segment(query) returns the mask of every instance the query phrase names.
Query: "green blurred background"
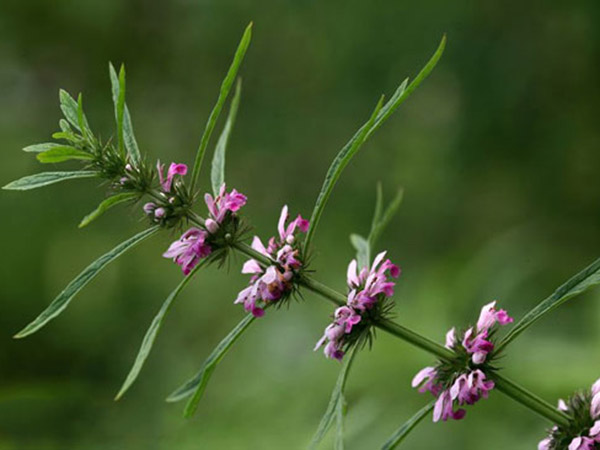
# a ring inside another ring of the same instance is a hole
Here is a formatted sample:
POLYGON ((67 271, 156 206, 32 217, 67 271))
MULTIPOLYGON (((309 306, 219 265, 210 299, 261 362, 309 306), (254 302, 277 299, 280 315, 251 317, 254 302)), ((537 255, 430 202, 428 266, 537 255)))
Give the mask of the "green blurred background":
MULTIPOLYGON (((107 62, 127 63, 128 101, 139 143, 152 159, 190 163, 232 54, 246 24, 254 20, 254 38, 242 69, 244 84, 241 107, 228 155, 227 180, 250 197, 245 212, 263 238, 273 234, 282 203, 308 216, 331 158, 367 117, 381 92, 390 95, 405 76, 414 76, 447 32, 447 51, 434 73, 351 163, 334 192, 316 237, 318 279, 344 290, 346 265, 353 255, 347 235, 368 230, 377 180, 382 182, 389 197, 399 185, 406 187, 405 202, 380 243, 404 271, 398 286, 396 315, 401 322, 439 341, 449 327, 475 321, 481 305, 495 298, 517 318, 597 256, 600 243, 600 122, 600 3, 596 0, 567 2, 371 1, 226 1, 4 0, 0 3, 0 131, 2 138, 0 184, 42 169, 21 147, 48 140, 59 120, 58 88, 83 93, 91 126, 107 138, 114 129, 107 62)), ((142 228, 137 211, 114 210, 85 230, 77 230, 76 223, 104 197, 93 181, 80 181, 24 193, 3 192, 0 197, 3 261, 0 271, 0 449, 294 449, 306 446, 325 408, 340 365, 312 352, 333 308, 312 294, 286 311, 272 312, 256 323, 220 365, 194 420, 181 418, 183 404, 165 404, 164 397, 197 370, 214 345, 244 314, 232 301, 247 279, 238 273, 242 259, 234 260, 228 273, 211 269, 199 275, 173 308, 137 384, 119 404, 111 400, 128 371, 148 324, 182 273, 160 255, 173 236, 153 238, 108 268, 46 329, 23 341, 13 341, 10 336, 40 312, 83 266, 142 228)), ((600 292, 594 291, 566 305, 521 336, 504 360, 505 373, 552 402, 600 377, 600 292)), ((360 354, 348 384, 348 449, 373 449, 428 399, 409 388, 413 374, 434 360, 426 354, 380 332, 375 348, 360 354)), ((462 422, 435 424, 425 421, 403 445, 410 449, 533 449, 549 424, 497 392, 470 410, 462 422)))

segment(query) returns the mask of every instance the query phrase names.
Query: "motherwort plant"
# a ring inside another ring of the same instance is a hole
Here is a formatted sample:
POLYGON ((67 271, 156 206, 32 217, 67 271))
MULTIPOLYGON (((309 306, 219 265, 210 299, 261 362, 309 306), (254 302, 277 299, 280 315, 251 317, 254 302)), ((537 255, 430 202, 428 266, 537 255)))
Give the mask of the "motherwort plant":
POLYGON ((291 298, 308 291, 334 304, 336 308, 315 349, 323 348, 326 357, 340 361, 341 369, 328 406, 310 446, 315 447, 336 422, 336 448, 343 448, 344 388, 353 361, 366 344, 373 345, 377 328, 432 354, 439 362, 418 372, 412 384, 422 392, 429 392, 435 399, 398 429, 383 445, 384 450, 396 447, 421 419, 433 410, 433 420, 463 419, 466 405, 475 404, 496 389, 554 424, 538 448, 555 450, 600 449, 600 389, 598 381, 590 390, 576 394, 556 408, 502 375, 495 361, 514 339, 548 312, 600 282, 600 259, 569 280, 527 314, 500 339, 500 329, 511 324, 514 320, 494 302, 484 305, 476 324, 460 331, 454 328, 447 333, 445 345, 441 345, 391 320, 395 281, 400 275, 400 268, 393 262, 396 258, 382 251, 372 258, 379 237, 401 203, 401 190, 385 208, 380 187, 377 192, 374 217, 367 238, 356 234, 350 237, 358 255, 349 264, 347 272, 347 292, 339 292, 317 281, 318 275, 308 269, 313 239, 331 192, 347 164, 369 138, 429 75, 441 57, 446 42, 444 37, 431 58, 412 82, 404 80, 386 103, 382 96, 366 122, 339 152, 328 170, 309 220, 300 215, 291 215, 287 205, 283 204, 276 234, 264 242, 256 235, 248 245, 251 227, 242 210, 248 199, 244 194, 226 186, 224 177, 225 153, 240 101, 241 83, 236 77, 250 42, 252 27, 251 23, 246 29, 222 84, 192 164, 151 162, 141 153, 134 134, 130 113, 125 102, 125 70, 122 65, 119 72, 109 65, 116 124, 115 137, 103 142, 93 131, 83 110, 82 95, 76 98, 60 90, 60 107, 64 115, 52 142, 33 145, 23 149, 35 155, 41 163, 58 163, 71 160, 81 161, 81 169, 72 171, 47 171, 19 179, 3 187, 7 190, 29 190, 68 180, 91 178, 103 179, 108 194, 97 208, 81 220, 80 227, 86 226, 117 204, 134 204, 146 219, 148 227, 103 255, 84 269, 37 318, 15 335, 21 339, 37 331, 65 310, 77 293, 111 262, 149 237, 165 230, 174 230, 181 235, 161 255, 174 261, 183 271, 182 279, 165 301, 150 325, 131 369, 116 397, 121 398, 135 381, 143 367, 164 320, 174 301, 198 271, 208 264, 222 264, 233 251, 248 257, 241 270, 250 276, 248 284, 233 302, 242 305, 247 314, 210 354, 196 375, 166 398, 172 402, 187 399, 185 417, 193 415, 218 363, 249 326, 274 307, 282 306, 291 298), (196 188, 204 158, 217 122, 232 89, 233 96, 226 120, 214 149, 211 174, 212 193, 201 193, 196 188))

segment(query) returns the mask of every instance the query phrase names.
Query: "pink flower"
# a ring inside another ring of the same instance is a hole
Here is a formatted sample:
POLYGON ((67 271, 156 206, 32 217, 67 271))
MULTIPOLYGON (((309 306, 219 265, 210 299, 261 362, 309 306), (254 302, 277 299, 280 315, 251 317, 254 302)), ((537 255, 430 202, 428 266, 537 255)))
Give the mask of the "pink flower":
POLYGON ((539 442, 538 446, 538 450, 550 450, 552 441, 551 438, 546 438, 539 442))
POLYGON ((173 258, 174 262, 180 265, 184 274, 188 275, 193 268, 198 264, 201 259, 206 257, 211 253, 212 249, 206 242, 207 232, 197 228, 190 228, 176 241, 172 243, 168 249, 162 256, 166 258, 173 258))
POLYGON ((443 389, 437 378, 437 370, 433 367, 426 367, 418 372, 413 379, 411 384, 413 388, 420 386, 418 390, 421 393, 429 392, 436 397, 438 396, 443 389))
POLYGON ((394 289, 395 283, 388 280, 388 271, 390 276, 397 278, 400 274, 400 269, 388 259, 383 261, 387 252, 381 252, 375 258, 371 267, 364 267, 358 273, 356 260, 352 260, 349 265, 347 271, 347 280, 350 291, 348 298, 348 304, 359 311, 364 311, 372 308, 375 303, 379 300, 381 296, 390 297, 394 295, 394 289))
POLYGON ((247 197, 234 189, 230 192, 226 192, 226 186, 224 183, 220 189, 219 193, 214 199, 211 194, 206 193, 204 198, 210 214, 212 218, 217 224, 221 224, 228 212, 237 212, 247 203, 247 197))
POLYGON ((488 354, 492 352, 494 348, 494 344, 486 339, 488 335, 487 329, 485 329, 481 332, 473 336, 474 332, 473 328, 469 328, 465 333, 462 343, 463 347, 467 350, 467 352, 473 355, 472 360, 474 364, 482 364, 485 360, 488 354))
MULTIPOLYGON (((300 269, 303 264, 293 238, 297 229, 301 231, 306 231, 309 223, 299 216, 296 220, 285 228, 283 232, 289 232, 284 239, 278 241, 274 238, 270 239, 266 248, 258 236, 253 237, 252 248, 275 262, 265 269, 256 259, 251 259, 245 262, 242 269, 242 273, 251 274, 250 286, 239 293, 235 303, 242 303, 247 311, 252 312, 256 317, 264 315, 264 309, 257 305, 261 302, 265 304, 278 301, 292 290, 292 280, 296 271, 300 269)), ((245 197, 235 191, 227 194, 223 185, 218 198, 213 200, 208 193, 205 201, 213 218, 218 222, 220 217, 224 217, 223 210, 236 211, 245 203, 245 197)), ((287 215, 287 206, 284 206, 279 224, 285 226, 287 215)), ((334 350, 330 347, 329 350, 333 356, 334 350)), ((205 224, 208 227, 208 219, 205 224)))
POLYGON ((164 165, 157 161, 157 169, 160 183, 164 192, 170 192, 172 186, 173 180, 175 175, 183 176, 187 174, 187 165, 183 164, 171 163, 167 172, 166 178, 164 175, 164 165))
POLYGON ((501 325, 505 325, 513 322, 513 318, 509 316, 505 310, 496 310, 496 301, 493 301, 482 308, 479 319, 477 323, 477 330, 480 331, 487 330, 493 327, 497 321, 501 325))
POLYGON ((299 215, 292 221, 286 226, 286 223, 289 217, 288 214, 288 208, 286 204, 282 209, 278 223, 278 231, 281 243, 285 243, 292 244, 295 238, 294 235, 297 227, 301 232, 306 232, 309 227, 309 221, 303 218, 299 215))
POLYGON ((347 306, 337 308, 334 314, 334 321, 325 330, 323 337, 317 343, 314 349, 315 351, 327 342, 324 351, 325 356, 331 359, 341 360, 344 355, 343 349, 344 343, 344 335, 351 333, 353 326, 357 324, 361 321, 361 316, 356 313, 353 309, 347 306))
POLYGON ((578 436, 573 439, 569 445, 568 450, 595 450, 595 441, 587 437, 578 436))
POLYGON ((453 405, 453 400, 449 391, 445 390, 439 395, 434 407, 433 416, 433 421, 438 422, 439 420, 446 421, 449 419, 459 420, 465 417, 466 411, 463 409, 459 409, 454 412, 453 405))

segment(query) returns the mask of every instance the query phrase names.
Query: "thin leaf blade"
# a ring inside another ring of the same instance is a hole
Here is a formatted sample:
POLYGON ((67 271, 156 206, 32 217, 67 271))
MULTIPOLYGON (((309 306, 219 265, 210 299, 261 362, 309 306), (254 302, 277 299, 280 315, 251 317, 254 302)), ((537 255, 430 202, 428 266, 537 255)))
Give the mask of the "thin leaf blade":
MULTIPOLYGON (((352 349, 349 354, 346 355, 346 359, 343 363, 326 410, 320 422, 316 432, 309 446, 309 449, 314 450, 323 439, 327 433, 333 422, 337 417, 338 410, 343 412, 344 390, 350 369, 357 351, 357 344, 352 349), (339 404, 341 401, 342 405, 339 404)), ((343 421, 343 417, 339 419, 343 421)))
POLYGON ((235 53, 232 63, 222 83, 217 101, 210 114, 203 133, 198 150, 196 155, 192 172, 190 190, 193 191, 199 175, 204 155, 213 131, 232 86, 245 55, 251 40, 253 23, 251 22, 246 28, 235 53))
POLYGON ((34 153, 38 153, 47 151, 57 147, 62 147, 63 145, 64 144, 54 143, 39 143, 41 144, 36 144, 24 147, 22 150, 26 152, 34 153))
POLYGON ((188 411, 193 414, 203 392, 215 367, 222 359, 231 347, 248 328, 255 318, 252 314, 247 314, 236 326, 214 349, 204 363, 201 369, 197 374, 168 396, 167 402, 176 402, 188 397, 193 394, 193 397, 186 408, 186 416, 188 411))
POLYGON ((71 160, 92 160, 94 156, 89 153, 71 146, 58 146, 37 154, 36 159, 42 163, 56 163, 71 160))
POLYGON ((60 172, 44 172, 24 177, 14 181, 4 186, 3 189, 8 190, 28 190, 42 187, 63 181, 73 179, 98 177, 99 173, 95 171, 64 171, 60 172))
POLYGON ((123 135, 125 148, 127 152, 130 157, 133 164, 138 165, 141 160, 141 155, 137 141, 134 134, 131 118, 127 104, 124 105, 123 120, 123 135))
POLYGON ((237 114, 241 93, 241 80, 238 79, 226 123, 216 145, 212 161, 211 176, 211 181, 214 195, 217 196, 221 187, 225 182, 225 163, 226 151, 229 139, 237 114))
POLYGON ((145 335, 135 360, 121 388, 115 397, 115 400, 119 400, 134 383, 143 367, 144 364, 149 355, 163 322, 165 317, 170 310, 174 301, 185 287, 192 279, 197 272, 204 266, 207 261, 206 258, 191 271, 178 285, 169 295, 152 321, 145 335))
POLYGON ((112 207, 138 197, 140 195, 136 193, 120 193, 107 198, 101 202, 97 208, 83 218, 78 227, 82 228, 88 225, 99 217, 112 207))
POLYGON ((60 108, 68 122, 74 127, 81 132, 81 129, 78 118, 78 104, 76 100, 66 91, 60 88, 59 92, 60 108))
POLYGON ((383 445, 382 450, 391 450, 397 447, 406 437, 423 419, 426 416, 433 410, 435 404, 435 400, 434 400, 420 410, 401 426, 383 445))
POLYGON ((599 258, 559 287, 555 292, 541 302, 524 316, 510 331, 501 341, 496 351, 499 352, 524 331, 547 314, 567 301, 581 294, 600 283, 600 258, 599 258))
POLYGON ((139 233, 119 245, 99 258, 87 267, 73 280, 68 285, 38 317, 19 332, 13 337, 18 339, 31 335, 40 329, 65 310, 71 301, 80 290, 86 285, 108 264, 139 243, 157 232, 160 228, 156 226, 139 233))
POLYGON ((361 140, 359 147, 374 133, 409 96, 429 75, 438 62, 442 55, 446 44, 446 36, 444 35, 438 47, 433 55, 414 80, 407 87, 408 79, 404 80, 387 103, 381 109, 374 120, 367 123, 362 126, 338 154, 326 176, 323 186, 317 200, 310 223, 310 227, 305 240, 305 246, 308 247, 312 240, 313 236, 326 202, 338 178, 348 161, 341 167, 337 176, 330 179, 332 168, 342 153, 347 152, 348 149, 354 146, 357 140, 361 140))
POLYGON ((311 215, 310 224, 305 241, 305 248, 309 248, 313 236, 328 199, 343 170, 347 165, 366 140, 368 131, 373 125, 383 105, 383 97, 381 97, 376 106, 368 121, 350 141, 343 147, 334 160, 329 168, 311 215))
POLYGON ((396 196, 391 201, 383 214, 379 213, 379 218, 374 224, 369 235, 368 241, 369 241, 370 248, 374 248, 375 245, 381 234, 385 229, 391 220, 398 210, 403 200, 404 191, 401 187, 397 192, 396 196))

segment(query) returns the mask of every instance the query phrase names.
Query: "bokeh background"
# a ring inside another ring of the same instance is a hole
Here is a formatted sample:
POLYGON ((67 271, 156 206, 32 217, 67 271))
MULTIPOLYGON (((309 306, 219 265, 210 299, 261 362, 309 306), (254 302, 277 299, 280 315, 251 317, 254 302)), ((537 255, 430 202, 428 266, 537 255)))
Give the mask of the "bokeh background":
MULTIPOLYGON (((344 290, 346 265, 353 255, 347 236, 368 230, 377 180, 390 196, 399 185, 406 189, 405 202, 380 243, 405 270, 398 287, 396 315, 401 322, 439 341, 449 327, 476 321, 480 306, 495 298, 517 318, 599 255, 600 223, 600 3, 596 0, 566 2, 372 1, 233 1, 3 0, 0 4, 0 184, 41 170, 32 156, 19 151, 23 146, 48 140, 60 119, 57 90, 82 91, 91 125, 105 137, 112 135, 113 121, 107 61, 127 63, 127 97, 139 143, 151 158, 190 163, 232 54, 246 24, 254 20, 254 37, 241 72, 244 80, 242 103, 228 154, 227 180, 250 197, 245 212, 262 236, 273 234, 282 203, 308 216, 331 158, 367 117, 381 93, 390 94, 405 76, 414 76, 447 32, 447 51, 434 73, 355 158, 336 187, 316 238, 317 254, 313 264, 320 280, 344 290)), ((220 365, 193 421, 181 418, 183 404, 165 404, 164 397, 195 372, 216 343, 244 314, 232 301, 247 279, 238 273, 242 259, 233 260, 229 273, 208 269, 179 298, 136 385, 119 404, 111 400, 128 371, 148 324, 181 275, 176 266, 160 256, 172 237, 166 234, 147 242, 109 267, 50 326, 24 341, 13 341, 10 336, 40 312, 87 263, 144 227, 136 210, 116 209, 82 231, 75 226, 105 195, 93 181, 80 181, 24 193, 4 192, 0 195, 2 258, 0 273, 0 449, 145 449, 304 449, 325 408, 339 365, 311 351, 332 311, 331 305, 307 293, 304 302, 268 315, 256 323, 220 365)), ((555 311, 516 341, 504 361, 505 373, 552 402, 578 388, 589 386, 600 374, 600 292, 593 291, 555 311)), ((375 348, 361 353, 349 381, 348 449, 373 449, 428 400, 408 387, 414 373, 434 360, 426 354, 380 332, 375 348)), ((550 424, 498 392, 469 410, 463 422, 434 424, 427 420, 402 444, 408 449, 532 449, 550 424)))

